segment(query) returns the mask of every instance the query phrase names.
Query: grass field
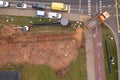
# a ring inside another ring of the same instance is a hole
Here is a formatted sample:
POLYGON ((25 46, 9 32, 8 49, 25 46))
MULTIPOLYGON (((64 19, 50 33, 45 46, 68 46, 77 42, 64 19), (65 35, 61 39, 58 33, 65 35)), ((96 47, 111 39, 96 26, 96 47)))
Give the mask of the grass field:
POLYGON ((56 19, 42 18, 36 17, 32 17, 18 16, 10 16, 4 15, 0 15, 0 20, 1 18, 0 22, 2 23, 9 24, 19 25, 22 26, 26 25, 31 26, 32 24, 43 23, 48 23, 55 22, 59 21, 56 19))
POLYGON ((104 53, 105 69, 106 71, 106 80, 118 80, 118 73, 117 70, 118 72, 117 61, 117 56, 116 47, 115 40, 111 40, 110 38, 114 36, 113 35, 111 31, 104 25, 103 24, 102 33, 103 39, 104 53), (114 59, 115 63, 116 64, 112 64, 112 74, 109 73, 108 62, 107 54, 105 44, 105 40, 109 41, 108 42, 110 52, 110 56, 114 57, 115 61, 114 59))

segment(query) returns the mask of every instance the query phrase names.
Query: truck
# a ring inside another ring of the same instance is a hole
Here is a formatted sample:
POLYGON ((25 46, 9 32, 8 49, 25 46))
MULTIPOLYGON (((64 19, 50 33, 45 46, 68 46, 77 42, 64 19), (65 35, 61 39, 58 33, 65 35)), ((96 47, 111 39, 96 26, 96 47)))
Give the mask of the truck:
POLYGON ((101 15, 96 16, 93 18, 91 18, 87 23, 86 21, 85 27, 89 30, 91 30, 95 28, 100 24, 104 22, 104 21, 110 17, 110 14, 108 12, 104 12, 100 14, 101 15))
POLYGON ((68 11, 69 7, 68 9, 69 6, 63 3, 57 2, 52 2, 51 7, 52 10, 64 11, 68 11))

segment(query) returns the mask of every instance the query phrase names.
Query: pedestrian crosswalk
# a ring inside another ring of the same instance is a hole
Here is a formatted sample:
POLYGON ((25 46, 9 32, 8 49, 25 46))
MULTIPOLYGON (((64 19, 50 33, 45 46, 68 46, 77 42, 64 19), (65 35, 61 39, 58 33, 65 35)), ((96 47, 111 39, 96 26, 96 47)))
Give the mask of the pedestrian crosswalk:
POLYGON ((88 15, 92 16, 91 15, 91 0, 88 0, 88 15))
POLYGON ((92 0, 88 0, 88 14, 89 16, 94 15, 97 12, 97 13, 102 13, 103 11, 102 9, 103 7, 102 7, 103 5, 102 5, 102 0, 99 0, 100 1, 92 2, 92 0), (93 4, 93 3, 96 3, 96 4, 93 4), (98 8, 96 9, 96 8, 98 8), (97 5, 96 4, 97 4, 97 5), (96 8, 95 8, 96 7, 96 8))

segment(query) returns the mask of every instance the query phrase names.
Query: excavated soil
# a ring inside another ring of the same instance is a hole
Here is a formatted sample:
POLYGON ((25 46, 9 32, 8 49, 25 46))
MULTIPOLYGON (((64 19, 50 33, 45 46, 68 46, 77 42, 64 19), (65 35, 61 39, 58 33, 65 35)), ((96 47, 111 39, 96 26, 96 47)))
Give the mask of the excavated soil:
POLYGON ((24 63, 40 65, 41 64, 45 64, 49 66, 53 69, 58 70, 60 70, 68 66, 71 62, 72 61, 76 59, 78 51, 78 48, 81 46, 82 42, 82 30, 77 31, 75 34, 63 34, 45 35, 33 35, 25 36, 21 35, 17 36, 8 36, 8 33, 14 32, 15 31, 7 27, 4 28, 9 30, 4 30, 3 31, 4 27, 1 31, 2 34, 5 34, 3 38, 2 36, 0 39, 0 66, 6 65, 9 64, 20 64, 24 63), (7 33, 7 37, 5 37, 6 35, 7 33))

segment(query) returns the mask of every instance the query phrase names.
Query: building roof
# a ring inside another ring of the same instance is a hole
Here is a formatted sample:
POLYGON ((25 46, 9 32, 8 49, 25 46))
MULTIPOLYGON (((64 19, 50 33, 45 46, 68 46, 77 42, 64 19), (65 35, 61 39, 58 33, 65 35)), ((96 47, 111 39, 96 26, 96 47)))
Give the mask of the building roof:
POLYGON ((13 70, 15 71, 11 70, 13 71, 0 71, 0 80, 20 80, 19 71, 13 70))

